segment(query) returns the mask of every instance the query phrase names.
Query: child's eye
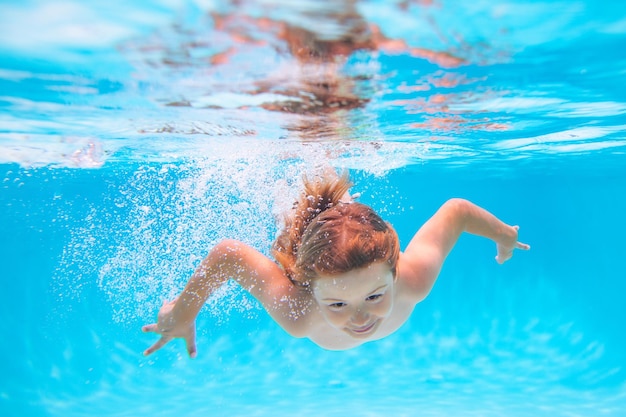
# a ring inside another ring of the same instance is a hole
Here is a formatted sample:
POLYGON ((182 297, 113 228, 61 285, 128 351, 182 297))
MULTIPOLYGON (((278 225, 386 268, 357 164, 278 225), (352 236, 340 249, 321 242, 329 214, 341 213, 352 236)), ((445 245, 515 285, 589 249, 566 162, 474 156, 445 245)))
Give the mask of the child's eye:
POLYGON ((384 294, 375 294, 370 296, 365 300, 370 301, 376 301, 380 299, 383 295, 384 294))
POLYGON ((346 304, 342 302, 337 302, 335 303, 329 304, 328 307, 333 310, 339 310, 344 307, 345 307, 346 304))

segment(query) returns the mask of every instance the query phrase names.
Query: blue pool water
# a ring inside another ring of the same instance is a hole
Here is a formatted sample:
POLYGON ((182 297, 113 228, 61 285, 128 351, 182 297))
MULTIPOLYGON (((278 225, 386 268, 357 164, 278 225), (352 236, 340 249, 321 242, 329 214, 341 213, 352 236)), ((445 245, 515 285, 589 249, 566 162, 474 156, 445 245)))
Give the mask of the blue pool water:
POLYGON ((33 1, 0 3, 0 292, 0 416, 315 416, 626 416, 626 258, 623 253, 626 205, 626 5, 619 1, 325 1, 321 2, 241 1, 236 5, 215 1, 33 1), (395 226, 404 247, 418 227, 449 197, 466 197, 520 228, 520 238, 533 248, 498 266, 492 242, 464 235, 450 256, 434 289, 401 330, 386 339, 344 352, 331 352, 285 334, 249 296, 232 283, 210 300, 198 318, 198 358, 188 359, 182 343, 171 343, 150 358, 140 353, 155 340, 139 329, 154 319, 160 303, 178 293, 199 261, 216 242, 227 237, 241 239, 266 253, 275 235, 274 214, 289 206, 301 174, 324 163, 350 171, 361 198, 395 226), (297 56, 298 29, 305 27, 321 46, 352 31, 361 41, 378 28, 388 38, 374 47, 334 50, 332 57, 297 56))

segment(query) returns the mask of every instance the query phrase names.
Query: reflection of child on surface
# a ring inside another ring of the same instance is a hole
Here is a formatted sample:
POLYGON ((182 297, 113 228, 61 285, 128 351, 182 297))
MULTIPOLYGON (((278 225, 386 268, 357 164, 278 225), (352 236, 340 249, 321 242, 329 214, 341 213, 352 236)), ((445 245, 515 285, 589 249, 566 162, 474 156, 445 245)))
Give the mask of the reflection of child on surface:
POLYGON ((273 246, 273 254, 280 265, 243 243, 235 240, 225 240, 214 247, 196 270, 178 298, 161 306, 157 323, 144 326, 142 331, 159 333, 162 337, 144 352, 147 356, 174 338, 185 338, 190 357, 196 357, 195 318, 208 297, 229 279, 233 279, 254 296, 281 327, 295 337, 306 337, 325 349, 342 350, 358 346, 365 342, 380 339, 396 331, 410 316, 415 306, 428 295, 448 254, 462 233, 467 232, 492 239, 497 245, 497 261, 501 264, 511 257, 514 249, 529 249, 528 245, 518 242, 518 227, 507 225, 488 212, 465 200, 453 199, 446 202, 417 232, 404 252, 400 254, 398 238, 393 228, 382 220, 370 207, 353 201, 348 193, 351 184, 347 176, 326 175, 310 181, 305 179, 304 192, 286 219, 286 224, 273 246))
MULTIPOLYGON (((286 68, 280 68, 267 79, 255 81, 255 90, 247 90, 248 94, 274 93, 284 96, 286 100, 263 102, 262 107, 268 110, 302 114, 332 113, 364 106, 371 98, 355 85, 367 74, 348 76, 342 72, 342 68, 352 54, 358 51, 375 54, 379 51, 389 54, 403 54, 426 59, 441 67, 452 68, 463 64, 464 60, 447 52, 409 46, 405 40, 386 37, 379 26, 369 22, 358 12, 357 3, 353 0, 340 0, 333 2, 321 3, 318 10, 301 10, 296 14, 308 21, 316 21, 317 25, 303 25, 265 17, 255 18, 245 14, 247 1, 235 1, 238 7, 229 14, 212 13, 215 30, 229 35, 231 46, 213 55, 209 61, 214 65, 227 64, 237 52, 247 46, 261 47, 271 45, 280 53, 293 57, 299 66, 286 68), (335 28, 330 34, 324 31, 325 27, 335 28), (263 32, 272 36, 259 36, 263 32)), ((298 7, 292 3, 293 10, 298 12, 298 7)))

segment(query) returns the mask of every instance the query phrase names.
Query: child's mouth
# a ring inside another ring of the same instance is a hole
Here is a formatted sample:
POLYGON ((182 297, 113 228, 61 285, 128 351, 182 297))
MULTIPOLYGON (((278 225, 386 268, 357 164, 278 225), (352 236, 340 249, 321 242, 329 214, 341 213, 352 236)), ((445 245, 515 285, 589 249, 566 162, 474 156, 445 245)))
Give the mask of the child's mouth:
POLYGON ((351 331, 358 334, 364 334, 370 332, 374 327, 376 323, 376 320, 368 325, 362 327, 356 328, 352 328, 351 331))

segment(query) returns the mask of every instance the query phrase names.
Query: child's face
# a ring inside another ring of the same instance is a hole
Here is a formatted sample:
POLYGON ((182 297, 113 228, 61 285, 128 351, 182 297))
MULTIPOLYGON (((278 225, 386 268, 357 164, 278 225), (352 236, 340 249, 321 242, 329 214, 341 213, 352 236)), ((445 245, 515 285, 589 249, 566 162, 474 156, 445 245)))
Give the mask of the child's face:
POLYGON ((326 321, 332 326, 355 338, 368 338, 374 334, 384 319, 390 315, 393 306, 394 292, 394 279, 390 267, 384 262, 378 262, 363 268, 336 275, 321 275, 313 281, 312 286, 314 296, 326 321))

